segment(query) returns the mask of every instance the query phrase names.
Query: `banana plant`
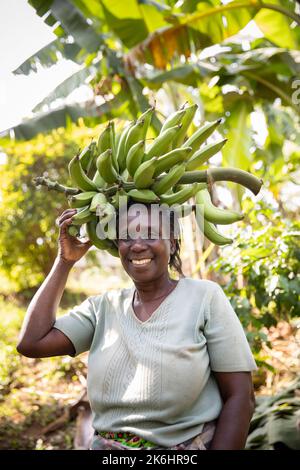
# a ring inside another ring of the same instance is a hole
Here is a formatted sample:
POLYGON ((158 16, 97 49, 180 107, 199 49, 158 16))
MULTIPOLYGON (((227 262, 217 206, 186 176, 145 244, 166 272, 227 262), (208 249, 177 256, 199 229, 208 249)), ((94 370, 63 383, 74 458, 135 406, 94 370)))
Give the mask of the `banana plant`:
MULTIPOLYGON (((101 0, 96 5, 86 0, 56 0, 46 3, 41 0, 28 0, 40 17, 53 29, 58 38, 37 52, 17 68, 15 73, 29 73, 36 70, 38 64, 49 66, 56 62, 61 55, 78 63, 81 69, 60 86, 46 99, 46 103, 56 98, 64 98, 89 76, 89 82, 94 89, 95 93, 104 95, 104 104, 89 103, 81 107, 74 104, 71 108, 65 105, 42 114, 38 111, 31 126, 30 120, 14 128, 17 138, 30 139, 34 134, 65 125, 69 119, 76 122, 80 116, 90 125, 102 122, 118 116, 131 119, 148 109, 150 95, 144 92, 145 84, 141 77, 151 81, 151 77, 145 76, 143 65, 147 63, 154 66, 154 70, 165 69, 171 65, 176 71, 170 70, 165 72, 165 80, 170 81, 180 79, 184 75, 187 82, 193 81, 192 86, 198 87, 199 81, 206 77, 207 82, 214 77, 216 70, 211 62, 199 60, 193 61, 191 53, 197 54, 207 47, 225 42, 240 31, 252 20, 256 22, 266 39, 278 47, 297 50, 299 45, 299 36, 293 24, 300 24, 299 16, 295 12, 294 3, 288 0, 273 0, 266 2, 259 0, 234 0, 225 4, 218 0, 211 0, 207 2, 184 2, 180 8, 172 2, 159 2, 131 0, 126 6, 122 0, 111 1, 101 0), (187 62, 183 65, 179 62, 184 55, 187 62), (106 99, 105 91, 109 82, 109 87, 106 99)), ((262 75, 263 70, 253 70, 249 68, 243 72, 254 89, 259 88, 272 90, 271 100, 277 95, 283 99, 289 97, 288 93, 282 94, 282 82, 276 84, 273 77, 267 78, 262 75)), ((159 119, 155 115, 153 122, 154 133, 158 133, 161 127, 159 119)), ((230 82, 230 73, 224 69, 220 71, 222 78, 230 82)), ((241 76, 242 71, 238 70, 235 75, 241 76)), ((36 110, 41 109, 41 104, 36 110)))

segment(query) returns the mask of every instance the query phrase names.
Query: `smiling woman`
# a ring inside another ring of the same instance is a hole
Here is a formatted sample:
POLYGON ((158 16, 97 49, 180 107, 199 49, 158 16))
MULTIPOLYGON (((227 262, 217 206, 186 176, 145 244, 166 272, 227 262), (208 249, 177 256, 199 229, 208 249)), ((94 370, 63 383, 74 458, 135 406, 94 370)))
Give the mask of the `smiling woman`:
MULTIPOLYGON (((116 220, 119 252, 122 264, 127 273, 132 277, 131 268, 140 265, 149 265, 149 268, 159 270, 160 274, 165 273, 168 265, 176 271, 183 277, 180 255, 180 231, 178 220, 175 215, 167 206, 155 204, 139 204, 131 200, 127 205, 126 211, 122 211, 118 212, 116 220)), ((151 277, 155 277, 154 272, 151 277)))
POLYGON ((137 316, 143 321, 149 318, 159 304, 176 286, 178 282, 169 278, 168 265, 176 269, 182 277, 181 261, 179 256, 180 244, 180 239, 176 238, 175 224, 176 220, 174 214, 166 208, 162 208, 157 204, 137 204, 133 201, 127 205, 128 210, 116 219, 121 232, 118 244, 120 259, 125 270, 134 282, 136 287, 133 299, 133 306, 137 316))
POLYGON ((134 449, 244 449, 254 405, 251 371, 257 368, 240 322, 220 286, 214 282, 183 277, 179 255, 180 241, 174 215, 170 210, 152 211, 154 205, 145 205, 139 217, 131 204, 118 217, 118 248, 122 266, 133 281, 133 287, 125 289, 116 289, 88 298, 80 305, 73 308, 68 314, 56 319, 55 315, 71 268, 90 248, 90 242, 83 243, 68 234, 67 228, 76 212, 69 208, 59 218, 59 252, 53 268, 28 307, 17 350, 28 357, 43 357, 67 354, 73 357, 88 350, 88 394, 93 414, 94 437, 91 446, 91 450, 134 449), (180 279, 171 277, 168 267, 176 267, 180 279))

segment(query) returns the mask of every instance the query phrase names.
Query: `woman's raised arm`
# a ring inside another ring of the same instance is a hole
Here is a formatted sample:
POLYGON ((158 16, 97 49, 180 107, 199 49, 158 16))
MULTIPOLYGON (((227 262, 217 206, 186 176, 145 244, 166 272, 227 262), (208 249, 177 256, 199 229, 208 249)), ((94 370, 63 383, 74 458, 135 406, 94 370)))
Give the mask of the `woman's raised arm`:
POLYGON ((84 243, 76 238, 69 235, 67 229, 72 221, 72 216, 76 214, 76 209, 66 209, 58 219, 59 231, 59 247, 57 256, 50 272, 32 299, 28 307, 21 330, 17 347, 18 352, 28 357, 47 357, 59 355, 74 355, 74 346, 64 333, 53 327, 56 317, 56 312, 61 300, 65 287, 69 273, 74 264, 87 252, 91 245, 90 241, 84 243))

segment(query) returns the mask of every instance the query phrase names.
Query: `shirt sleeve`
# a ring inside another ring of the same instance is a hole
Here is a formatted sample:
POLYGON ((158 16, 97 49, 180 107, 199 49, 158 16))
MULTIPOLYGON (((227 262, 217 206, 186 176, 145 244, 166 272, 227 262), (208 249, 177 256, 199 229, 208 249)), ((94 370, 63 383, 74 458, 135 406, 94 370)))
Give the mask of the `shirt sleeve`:
POLYGON ((66 314, 56 319, 53 327, 58 329, 64 333, 71 341, 75 349, 75 354, 71 357, 75 357, 81 353, 89 350, 94 336, 96 322, 96 318, 93 300, 93 297, 89 297, 79 305, 74 307, 66 314))
POLYGON ((258 368, 254 359, 243 328, 237 316, 221 286, 215 283, 215 287, 212 291, 206 310, 206 317, 204 327, 204 334, 206 338, 211 369, 216 372, 227 372, 250 371, 257 370, 258 368))

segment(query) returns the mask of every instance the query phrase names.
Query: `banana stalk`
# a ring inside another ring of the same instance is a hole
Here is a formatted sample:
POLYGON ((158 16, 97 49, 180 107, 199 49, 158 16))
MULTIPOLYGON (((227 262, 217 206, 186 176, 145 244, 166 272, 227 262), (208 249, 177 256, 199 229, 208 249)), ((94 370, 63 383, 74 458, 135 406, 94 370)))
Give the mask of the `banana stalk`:
POLYGON ((198 171, 192 171, 186 172, 181 178, 177 184, 190 184, 194 182, 206 182, 229 181, 234 182, 239 184, 245 187, 251 191, 255 196, 259 192, 263 183, 262 179, 256 177, 250 173, 243 170, 238 169, 229 167, 231 168, 213 168, 208 170, 198 171))

